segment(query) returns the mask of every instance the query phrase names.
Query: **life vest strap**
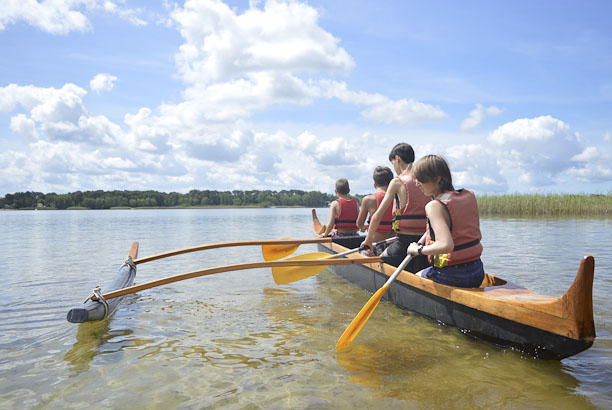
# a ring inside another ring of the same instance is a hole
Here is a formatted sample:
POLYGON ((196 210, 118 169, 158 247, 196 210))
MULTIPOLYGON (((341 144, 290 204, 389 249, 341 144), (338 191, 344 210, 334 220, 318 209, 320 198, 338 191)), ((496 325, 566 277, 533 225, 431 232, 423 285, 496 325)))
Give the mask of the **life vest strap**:
POLYGON ((457 251, 469 248, 476 245, 480 243, 480 239, 476 239, 474 240, 463 244, 457 245, 453 248, 453 251, 457 251))

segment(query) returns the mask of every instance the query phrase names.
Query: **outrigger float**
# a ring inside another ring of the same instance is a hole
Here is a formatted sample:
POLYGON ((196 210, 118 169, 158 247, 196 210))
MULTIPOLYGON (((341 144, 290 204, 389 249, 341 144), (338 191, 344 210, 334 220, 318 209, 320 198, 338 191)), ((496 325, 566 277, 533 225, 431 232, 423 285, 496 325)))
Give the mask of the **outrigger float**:
MULTIPOLYGON (((440 323, 459 329, 466 335, 516 349, 540 359, 563 359, 590 348, 595 338, 592 299, 592 291, 594 272, 594 257, 583 256, 576 278, 566 293, 558 297, 542 295, 487 273, 481 287, 468 289, 443 285, 392 266, 379 257, 368 257, 358 253, 363 236, 353 237, 234 241, 202 245, 179 249, 137 259, 139 242, 134 242, 125 263, 120 267, 117 278, 104 292, 97 286, 83 304, 70 310, 67 315, 67 320, 74 323, 107 319, 114 312, 125 295, 174 282, 217 273, 256 268, 271 268, 276 284, 291 283, 314 275, 328 268, 337 275, 375 294, 338 341, 338 349, 346 347, 364 325, 381 298, 440 323), (265 261, 222 266, 184 273, 134 285, 137 264, 186 253, 217 248, 250 245, 261 246, 265 261), (296 250, 300 244, 317 244, 320 251, 286 258, 296 250)), ((318 234, 324 230, 313 208, 312 213, 314 233, 318 234)))

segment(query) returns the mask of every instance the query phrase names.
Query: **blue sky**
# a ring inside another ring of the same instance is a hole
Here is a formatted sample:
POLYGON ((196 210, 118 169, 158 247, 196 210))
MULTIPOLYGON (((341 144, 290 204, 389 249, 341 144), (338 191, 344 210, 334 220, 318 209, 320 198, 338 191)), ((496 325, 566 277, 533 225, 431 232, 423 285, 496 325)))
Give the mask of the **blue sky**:
POLYGON ((64 192, 98 189, 133 189, 186 192, 192 189, 297 189, 333 192, 334 180, 347 177, 355 194, 372 191, 371 172, 378 165, 388 165, 388 152, 396 142, 410 142, 418 157, 430 153, 443 154, 451 165, 455 185, 484 193, 544 192, 608 193, 612 191, 612 30, 607 20, 612 13, 612 3, 605 1, 573 2, 565 1, 465 2, 367 1, 130 1, 66 0, 8 2, 0 20, 0 195, 20 191, 64 192))

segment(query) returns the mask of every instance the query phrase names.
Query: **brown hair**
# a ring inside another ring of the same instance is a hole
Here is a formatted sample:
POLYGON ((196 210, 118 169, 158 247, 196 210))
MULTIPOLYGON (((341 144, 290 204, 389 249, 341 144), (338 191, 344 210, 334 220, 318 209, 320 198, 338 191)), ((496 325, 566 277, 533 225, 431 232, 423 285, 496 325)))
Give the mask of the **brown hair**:
POLYGON ((373 176, 374 182, 377 187, 387 187, 393 178, 393 173, 389 167, 377 166, 373 172, 373 176))
POLYGON ((446 192, 454 190, 451 173, 448 165, 446 161, 442 156, 436 155, 426 155, 417 161, 412 168, 411 172, 416 179, 420 182, 435 182, 436 178, 440 177, 439 185, 441 192, 446 192))
POLYGON ((343 178, 336 180, 336 192, 341 195, 348 195, 350 191, 349 184, 348 180, 343 178))
POLYGON ((410 144, 406 143, 397 143, 392 149, 389 154, 389 161, 392 161, 397 154, 405 163, 410 164, 414 161, 415 156, 414 151, 410 144))

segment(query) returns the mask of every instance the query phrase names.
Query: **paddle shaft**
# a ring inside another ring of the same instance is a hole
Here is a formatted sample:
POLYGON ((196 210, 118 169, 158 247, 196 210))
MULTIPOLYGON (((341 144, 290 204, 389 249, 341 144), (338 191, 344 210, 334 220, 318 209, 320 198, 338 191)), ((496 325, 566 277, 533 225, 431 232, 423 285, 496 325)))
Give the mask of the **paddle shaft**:
POLYGON ((330 236, 326 238, 291 239, 261 240, 231 241, 200 245, 173 250, 136 259, 133 262, 137 264, 148 262, 172 256, 198 251, 218 248, 240 246, 267 245, 277 245, 300 244, 328 243, 333 240, 330 236))
MULTIPOLYGON (((392 283, 408 264, 414 255, 408 254, 403 260, 394 272, 385 283, 368 301, 342 334, 337 343, 336 347, 336 351, 340 351, 348 347, 352 341, 363 327, 392 283)), ((421 243, 424 241, 426 234, 424 234, 417 243, 421 243)))
POLYGON ((371 258, 349 259, 321 260, 307 260, 275 261, 248 263, 229 265, 211 268, 179 274, 129 287, 106 293, 102 295, 104 299, 111 299, 144 290, 163 285, 188 279, 203 276, 224 272, 260 268, 275 267, 298 266, 343 265, 377 263, 383 262, 382 258, 378 257, 369 257, 371 258))
MULTIPOLYGON (((326 258, 329 258, 327 259, 337 258, 364 250, 368 248, 368 246, 362 246, 357 248, 356 248, 337 254, 332 254, 326 258)), ((371 244, 375 247, 381 244, 388 244, 393 242, 398 239, 396 238, 398 237, 393 237, 371 244)))

